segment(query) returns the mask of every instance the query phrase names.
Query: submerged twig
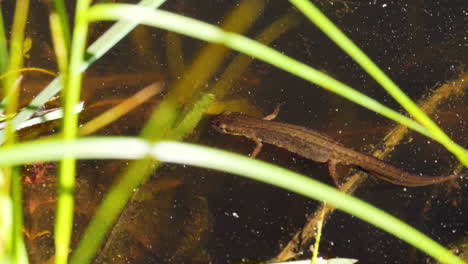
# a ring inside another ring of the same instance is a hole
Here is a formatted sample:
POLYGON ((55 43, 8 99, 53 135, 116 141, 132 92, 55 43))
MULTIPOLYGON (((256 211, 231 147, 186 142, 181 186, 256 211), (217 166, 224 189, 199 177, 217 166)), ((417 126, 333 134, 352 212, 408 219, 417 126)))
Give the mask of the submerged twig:
MULTIPOLYGON (((299 256, 303 253, 302 249, 309 244, 315 236, 315 229, 320 220, 325 226, 327 220, 334 212, 335 208, 324 203, 310 216, 303 228, 297 232, 284 248, 270 261, 274 262, 285 261, 299 256)), ((432 92, 432 96, 422 99, 418 106, 429 115, 434 113, 439 105, 450 98, 455 97, 460 97, 468 87, 468 72, 464 72, 459 75, 458 80, 448 81, 432 92)), ((397 125, 384 137, 384 141, 378 146, 373 148, 372 155, 380 159, 384 159, 389 153, 391 153, 410 131, 408 128, 402 125, 397 125)), ((340 190, 351 195, 361 184, 367 178, 367 174, 360 172, 356 172, 347 178, 346 182, 340 186, 340 190)))

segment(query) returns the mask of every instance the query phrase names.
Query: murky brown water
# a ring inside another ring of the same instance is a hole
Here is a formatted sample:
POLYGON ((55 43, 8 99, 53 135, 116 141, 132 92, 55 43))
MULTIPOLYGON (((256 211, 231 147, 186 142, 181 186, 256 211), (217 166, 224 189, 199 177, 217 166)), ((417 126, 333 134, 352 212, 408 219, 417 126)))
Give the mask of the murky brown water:
MULTIPOLYGON (((223 173, 172 165, 164 165, 125 211, 127 218, 119 221, 112 231, 117 235, 106 241, 96 261, 101 263, 232 263, 244 260, 265 260, 275 256, 315 209, 318 203, 270 186, 223 173)), ((468 9, 462 7, 465 0, 455 0, 448 3, 433 1, 349 1, 346 8, 339 1, 332 7, 327 3, 322 4, 329 17, 374 60, 415 100, 429 95, 434 85, 457 79, 460 70, 468 60, 467 19, 468 9)), ((227 99, 243 98, 268 113, 279 103, 284 103, 278 120, 317 129, 356 149, 368 150, 370 144, 378 144, 391 126, 392 122, 311 84, 259 61, 253 63, 235 84, 227 99)), ((83 98, 88 106, 81 116, 83 123, 151 82, 165 80, 170 90, 175 78, 171 75, 166 54, 166 34, 160 30, 141 27, 125 39, 87 71, 83 89, 83 98)), ((465 179, 455 186, 442 185, 408 189, 372 179, 354 194, 404 220, 443 244, 455 244, 468 236, 468 209, 465 201, 467 186, 465 179)), ((321 254, 327 257, 346 257, 359 259, 361 263, 421 263, 426 256, 397 239, 353 217, 337 212, 327 222, 322 237, 321 254)), ((396 109, 401 109, 374 81, 315 27, 305 20, 270 45, 320 70, 396 109)), ((53 255, 54 167, 37 164, 28 166, 35 174, 42 173, 43 178, 24 184, 27 244, 32 263, 43 263, 53 255)), ((77 241, 105 192, 126 165, 123 161, 81 161, 78 172, 76 223, 73 242, 77 241)), ((449 174, 457 161, 439 145, 413 133, 412 139, 398 147, 390 159, 393 163, 411 171, 432 174, 449 174)), ((33 1, 28 32, 34 43, 25 65, 56 70, 50 42, 44 1, 33 1)), ((325 165, 309 161, 271 146, 265 146, 259 158, 332 184, 325 165)), ((234 6, 235 1, 170 1, 162 7, 213 23, 219 22, 234 6)), ((465 135, 466 98, 462 96, 442 105, 435 119, 461 145, 468 145, 465 135)), ((137 135, 159 100, 155 98, 97 133, 103 135, 137 135)), ((252 150, 254 144, 242 138, 220 135, 205 125, 199 129, 197 142, 246 154, 252 150)), ((287 1, 267 1, 264 10, 247 34, 253 37, 291 8, 287 1)), ((22 99, 26 102, 52 79, 35 73, 25 75, 22 99)), ((205 43, 181 37, 182 49, 187 65, 205 43)), ((107 23, 92 26, 90 39, 95 39, 107 27, 107 23)), ((7 25, 11 16, 11 3, 4 2, 3 10, 7 25)), ((53 127, 39 131, 48 135, 53 127)), ((213 78, 206 85, 215 83, 213 78)))

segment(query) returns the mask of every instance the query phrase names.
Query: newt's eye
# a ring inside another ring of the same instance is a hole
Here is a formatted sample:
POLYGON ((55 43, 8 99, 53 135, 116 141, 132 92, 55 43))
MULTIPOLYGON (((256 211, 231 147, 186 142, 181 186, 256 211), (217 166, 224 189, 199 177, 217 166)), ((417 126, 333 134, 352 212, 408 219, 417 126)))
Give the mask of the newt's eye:
POLYGON ((216 127, 219 132, 224 133, 228 133, 226 126, 223 124, 218 124, 218 126, 216 127))
POLYGON ((218 120, 214 120, 212 123, 212 127, 217 131, 221 133, 227 133, 225 124, 223 124, 218 120))

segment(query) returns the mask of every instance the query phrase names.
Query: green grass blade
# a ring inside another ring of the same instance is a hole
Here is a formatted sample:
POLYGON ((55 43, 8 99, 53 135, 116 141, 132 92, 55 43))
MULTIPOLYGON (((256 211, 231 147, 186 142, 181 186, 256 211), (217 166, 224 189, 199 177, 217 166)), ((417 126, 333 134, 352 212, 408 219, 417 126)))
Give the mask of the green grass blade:
POLYGON ((271 48, 237 34, 226 32, 217 27, 204 22, 161 10, 150 10, 132 5, 122 4, 102 4, 93 6, 89 11, 88 15, 89 21, 109 19, 132 19, 134 13, 139 13, 138 20, 144 24, 169 30, 207 41, 223 44, 239 51, 267 62, 304 79, 319 85, 347 99, 365 107, 390 119, 398 122, 418 132, 439 142, 460 159, 464 164, 468 164, 468 156, 466 150, 452 141, 441 133, 432 133, 418 123, 381 104, 377 101, 328 76, 302 63, 292 59, 271 48))
POLYGON ((13 262, 19 264, 25 264, 29 263, 28 259, 28 255, 26 251, 26 248, 23 237, 23 206, 21 202, 23 198, 22 193, 22 180, 21 169, 18 167, 12 167, 12 182, 11 195, 13 202, 13 252, 13 262))
POLYGON ((57 160, 65 156, 72 155, 77 158, 86 159, 139 159, 149 154, 163 161, 197 166, 235 173, 293 191, 311 198, 326 202, 342 210, 358 217, 404 240, 444 263, 464 263, 441 246, 416 230, 390 215, 358 199, 340 192, 336 189, 307 177, 273 165, 239 155, 196 145, 171 142, 161 142, 153 144, 142 139, 125 137, 91 137, 68 141, 57 140, 45 142, 36 142, 19 144, 12 148, 0 150, 0 164, 18 165, 27 162, 57 160), (36 150, 41 149, 40 154, 36 150))
MULTIPOLYGON (((9 56, 8 54, 7 41, 5 32, 6 32, 4 25, 4 21, 2 12, 0 12, 0 75, 3 75, 7 70, 9 56)), ((4 10, 2 6, 2 2, 0 0, 0 10, 4 10)))
MULTIPOLYGON (((82 71, 86 70, 91 64, 100 58, 111 48, 131 31, 139 22, 123 20, 116 23, 92 44, 91 44, 86 51, 87 56, 81 66, 82 71)), ((46 102, 60 91, 61 85, 60 77, 57 77, 32 100, 30 104, 19 113, 13 120, 13 125, 16 127, 28 119, 46 102)), ((166 1, 164 0, 143 0, 138 5, 144 6, 150 8, 156 8, 166 1)), ((4 132, 0 130, 0 143, 4 141, 4 132)))
POLYGON ((43 141, 33 141, 25 143, 20 143, 11 148, 0 149, 0 165, 20 165, 24 163, 28 163, 38 161, 55 161, 67 156, 73 156, 79 159, 139 159, 145 157, 148 153, 150 148, 150 144, 143 140, 137 138, 123 137, 86 137, 72 141, 57 140, 43 141))
MULTIPOLYGON (((70 62, 64 77, 64 88, 61 93, 62 97, 64 115, 61 134, 62 139, 66 141, 73 140, 77 137, 78 127, 78 114, 73 111, 74 106, 79 103, 81 90, 82 76, 82 72, 80 67, 84 58, 85 49, 88 27, 88 23, 85 16, 90 3, 90 0, 78 0, 76 4, 72 43, 70 47, 70 62)), ((60 264, 64 264, 68 263, 68 258, 73 224, 74 200, 74 192, 76 169, 75 157, 67 154, 60 162, 57 189, 57 203, 55 219, 55 230, 54 234, 55 246, 55 263, 60 264)), ((63 32, 60 32, 60 38, 63 38, 63 32)), ((61 66, 64 67, 63 62, 61 66)))
POLYGON ((210 148, 183 143, 169 142, 161 142, 153 144, 142 139, 125 137, 91 137, 68 141, 57 140, 45 142, 36 142, 19 144, 12 148, 0 150, 0 164, 18 165, 27 162, 32 162, 41 160, 48 161, 57 160, 65 156, 72 155, 77 158, 86 159, 139 159, 149 154, 162 161, 191 165, 224 171, 241 175, 299 193, 308 197, 326 202, 340 209, 364 220, 402 239, 444 263, 465 263, 458 258, 423 234, 390 215, 358 199, 340 192, 336 189, 312 179, 273 165, 236 154, 210 148), (34 150, 41 149, 41 153, 34 150))
MULTIPOLYGON (((23 48, 26 22, 28 17, 29 5, 29 0, 18 0, 16 2, 10 40, 10 50, 7 68, 7 72, 11 72, 12 74, 7 75, 3 81, 3 94, 7 96, 8 100, 5 106, 5 113, 7 116, 16 114, 18 104, 20 81, 21 79, 18 70, 23 66, 23 48)), ((2 183, 2 196, 6 198, 11 191, 12 207, 12 214, 2 215, 0 217, 13 217, 11 235, 11 237, 6 234, 8 239, 12 238, 11 242, 7 242, 12 248, 6 248, 2 246, 2 250, 11 250, 6 254, 11 254, 11 260, 15 263, 27 263, 28 259, 25 251, 25 247, 22 230, 23 226, 22 203, 22 199, 21 195, 22 191, 19 169, 9 165, 2 166, 2 179, 0 179, 2 183)), ((11 121, 7 121, 5 129, 5 147, 13 147, 16 140, 15 130, 11 121)))
POLYGON ((215 98, 213 94, 204 94, 200 99, 184 117, 171 132, 168 136, 170 139, 174 139, 176 140, 185 138, 196 126, 199 122, 203 115, 211 104, 214 102, 215 98))
MULTIPOLYGON (((18 105, 19 88, 18 77, 19 79, 19 74, 18 70, 23 66, 23 46, 26 21, 28 16, 29 4, 29 0, 20 0, 16 2, 15 11, 14 15, 10 41, 10 48, 9 59, 7 67, 7 72, 13 73, 6 76, 3 81, 3 94, 8 97, 8 101, 6 102, 5 113, 7 115, 12 115, 16 113, 18 105)), ((11 122, 7 122, 7 125, 5 129, 6 137, 7 141, 13 140, 15 131, 11 122)))
MULTIPOLYGON (((152 171, 158 167, 160 163, 149 157, 132 163, 122 174, 117 182, 105 196, 94 217, 85 232, 82 239, 79 243, 72 256, 71 263, 81 264, 90 262, 98 249, 115 220, 129 200, 138 186, 143 183, 152 171)), ((170 96, 160 103, 156 111, 151 115, 150 120, 141 132, 141 137, 152 142, 169 137, 175 140, 180 140, 189 133, 199 122, 205 109, 210 105, 214 98, 211 94, 206 94, 197 101, 192 108, 181 120, 178 124, 174 126, 175 121, 177 117, 176 110, 178 104, 173 101, 170 96)))
MULTIPOLYGON (((69 50, 70 46, 70 37, 71 39, 70 32, 70 28, 68 16, 66 10, 65 4, 63 0, 54 0, 53 3, 54 7, 52 15, 57 16, 57 18, 55 22, 58 28, 60 28, 60 33, 63 44, 65 50, 69 50)), ((50 26, 53 27, 52 23, 50 26)))
MULTIPOLYGON (((116 218, 134 193, 135 189, 146 180, 150 172, 157 168, 159 163, 150 158, 146 158, 131 163, 127 169, 122 174, 117 182, 106 195, 103 200, 90 224, 86 230, 71 259, 71 263, 85 263, 90 262, 116 218)), ((141 137, 150 141, 156 141, 168 137, 175 140, 179 140, 186 136, 199 122, 204 112, 214 100, 214 96, 210 94, 205 94, 198 100, 193 105, 190 111, 185 114, 176 125, 178 103, 172 100, 173 96, 167 96, 165 100, 160 103, 157 109, 153 113, 141 133, 141 137)))
POLYGON ((290 58, 271 48, 240 35, 224 31, 217 27, 200 21, 172 13, 160 10, 151 10, 127 4, 99 4, 90 8, 88 12, 88 17, 91 21, 109 19, 109 20, 122 18, 129 19, 133 18, 132 14, 139 13, 138 20, 144 24, 165 29, 207 41, 223 44, 244 53, 262 60, 309 81, 317 84, 371 110, 381 114, 391 119, 399 122, 431 138, 431 135, 424 127, 412 120, 381 104, 377 101, 326 75, 321 72, 290 58))
POLYGON ((310 198, 323 201, 343 211, 353 215, 377 227, 390 233, 416 247, 443 263, 463 264, 464 262, 442 246, 425 235, 400 220, 385 212, 359 199, 343 193, 336 189, 313 179, 276 166, 262 161, 256 160, 243 156, 211 148, 184 143, 170 142, 161 142, 155 144, 152 152, 155 157, 163 162, 167 162, 190 165, 223 171, 240 175, 259 181, 271 184, 284 189, 292 191, 310 198))
POLYGON ((412 116, 430 131, 431 134, 443 145, 463 162, 465 166, 468 166, 468 156, 465 150, 454 142, 423 112, 391 79, 355 44, 338 28, 317 8, 308 0, 289 0, 302 12, 330 38, 342 49, 350 56, 367 72, 412 116))
POLYGON ((49 18, 49 21, 52 39, 54 49, 59 70, 61 74, 62 85, 67 82, 68 63, 69 49, 70 45, 67 42, 66 30, 61 22, 61 18, 55 13, 52 13, 49 18))
MULTIPOLYGON (((150 157, 145 158, 131 163, 122 174, 119 179, 109 191, 96 211, 95 217, 91 221, 84 233, 71 258, 70 264, 89 263, 95 255, 106 235, 108 230, 112 227, 116 218, 118 217, 137 187, 144 182, 149 173, 160 164, 156 162, 150 157)), ((174 123, 176 118, 175 103, 166 99, 158 105, 158 107, 151 117, 141 134, 143 138, 151 142, 161 138, 167 133, 174 123)))
POLYGON ((4 179, 5 177, 1 169, 0 172, 0 178, 3 182, 0 182, 0 217, 0 235, 1 233, 0 241, 2 244, 2 248, 0 248, 0 263, 13 263, 13 260, 11 258, 11 250, 13 242, 13 203, 12 198, 9 192, 5 192, 5 184, 4 179))

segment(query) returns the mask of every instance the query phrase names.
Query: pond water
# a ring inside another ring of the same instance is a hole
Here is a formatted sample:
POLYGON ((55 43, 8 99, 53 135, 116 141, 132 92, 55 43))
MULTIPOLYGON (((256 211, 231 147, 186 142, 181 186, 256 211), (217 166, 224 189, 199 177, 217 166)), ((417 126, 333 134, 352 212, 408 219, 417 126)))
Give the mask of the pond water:
MULTIPOLYGON (((97 263, 254 263, 275 257, 317 209, 320 203, 277 188, 229 174, 184 166, 162 165, 133 198, 111 231, 96 259, 97 263)), ((432 98, 433 92, 443 84, 462 83, 462 88, 467 88, 465 64, 468 59, 468 9, 464 0, 442 1, 331 1, 318 2, 319 7, 399 85, 415 101, 432 98)), ((385 136, 394 126, 393 122, 308 82, 260 61, 254 61, 235 79, 227 79, 232 85, 223 99, 225 107, 250 112, 259 116, 272 112, 277 104, 283 104, 277 120, 315 129, 354 149, 366 152, 382 143, 385 136)), ((163 81, 167 86, 163 94, 169 93, 197 61, 206 43, 147 27, 138 27, 86 72, 82 92, 85 108, 80 117, 82 124, 153 82, 163 81)), ((462 246, 468 235, 467 184, 465 178, 455 183, 416 188, 396 186, 371 177, 353 194, 405 221, 446 246, 462 246)), ((290 11, 295 22, 291 27, 269 45, 347 84, 392 108, 401 111, 401 107, 364 71, 311 23, 299 14, 294 14, 288 1, 252 1, 253 10, 244 13, 258 16, 243 34, 253 38, 290 11)), ((328 258, 336 257, 355 258, 361 263, 423 263, 427 256, 388 234, 358 219, 337 211, 325 222, 319 254, 328 258)), ((53 225, 55 164, 25 164, 24 177, 32 173, 37 177, 25 183, 25 235, 31 262, 40 264, 53 259, 53 225)), ((78 165, 77 204, 73 241, 75 245, 105 193, 129 163, 125 161, 80 161, 78 165)), ((457 159, 435 142, 411 131, 387 158, 391 163, 411 172, 432 175, 448 175, 456 167, 457 159)), ((48 1, 32 1, 27 33, 33 44, 24 65, 57 71, 48 26, 48 1)), ((240 4, 236 1, 211 0, 201 1, 177 1, 166 2, 162 8, 218 25, 240 4)), ((465 134, 466 97, 461 93, 441 101, 434 112, 433 118, 459 145, 468 146, 465 134)), ((301 173, 333 185, 325 164, 310 161, 273 146, 265 145, 258 158, 301 173)), ((187 140, 248 155, 255 144, 243 138, 219 134, 208 126, 208 116, 187 140)), ((137 135, 163 96, 157 96, 97 133, 101 135, 137 135)), ((24 105, 53 78, 37 73, 25 74, 21 100, 24 105)), ((212 71, 211 77, 202 79, 204 67, 192 82, 201 82, 203 87, 213 88, 236 53, 229 54, 212 71)), ((23 132, 25 140, 56 132, 56 123, 44 128, 23 132)), ((95 40, 111 23, 95 23, 90 27, 89 40, 95 40)), ((12 4, 4 1, 2 8, 7 26, 11 24, 12 4)), ((302 258, 310 257, 310 242, 299 248, 302 258)), ((213 46, 206 54, 223 54, 213 46)), ((249 20, 241 15, 237 20, 249 20)))

